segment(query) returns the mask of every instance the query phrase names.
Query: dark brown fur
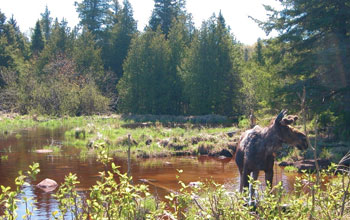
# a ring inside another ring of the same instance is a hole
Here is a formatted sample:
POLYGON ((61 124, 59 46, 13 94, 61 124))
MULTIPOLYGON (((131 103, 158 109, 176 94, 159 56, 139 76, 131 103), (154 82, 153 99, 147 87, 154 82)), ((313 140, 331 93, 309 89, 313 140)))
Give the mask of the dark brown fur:
POLYGON ((274 153, 281 149, 283 143, 292 145, 302 150, 306 149, 308 147, 305 134, 302 133, 289 126, 299 118, 291 115, 285 117, 286 111, 282 111, 271 124, 270 126, 263 128, 256 126, 252 129, 248 130, 240 136, 240 140, 237 147, 235 159, 240 173, 240 191, 242 192, 244 187, 248 187, 248 177, 252 172, 254 181, 258 178, 259 171, 262 170, 265 172, 265 179, 268 184, 272 184, 273 177, 274 153))

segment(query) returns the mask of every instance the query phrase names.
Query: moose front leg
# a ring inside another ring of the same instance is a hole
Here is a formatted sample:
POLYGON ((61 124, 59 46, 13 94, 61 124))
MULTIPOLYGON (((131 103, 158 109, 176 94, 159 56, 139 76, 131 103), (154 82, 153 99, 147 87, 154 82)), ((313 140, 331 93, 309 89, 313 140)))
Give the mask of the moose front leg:
MULTIPOLYGON (((253 183, 253 182, 250 184, 249 185, 249 197, 251 202, 254 198, 255 200, 256 194, 255 187, 253 183)), ((253 176, 252 174, 253 181, 255 181, 258 179, 259 174, 259 170, 255 170, 252 172, 253 176)))
POLYGON ((274 160, 274 156, 270 155, 272 156, 267 157, 267 162, 265 172, 265 176, 266 186, 272 186, 273 181, 273 177, 274 173, 273 174, 274 160))
POLYGON ((251 171, 249 170, 245 167, 244 166, 242 173, 241 172, 240 183, 240 192, 244 192, 243 191, 244 188, 249 186, 248 177, 250 175, 251 171))

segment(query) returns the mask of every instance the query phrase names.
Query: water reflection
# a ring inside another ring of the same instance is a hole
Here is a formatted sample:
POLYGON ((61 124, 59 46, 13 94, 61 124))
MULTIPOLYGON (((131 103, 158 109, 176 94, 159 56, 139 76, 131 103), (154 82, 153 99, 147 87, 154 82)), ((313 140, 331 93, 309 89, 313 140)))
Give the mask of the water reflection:
MULTIPOLYGON (((63 141, 64 137, 64 128, 55 130, 45 129, 22 130, 19 135, 14 134, 0 137, 0 149, 1 155, 8 155, 8 159, 0 162, 0 185, 15 187, 14 180, 18 175, 18 170, 27 170, 29 165, 37 161, 40 165, 40 171, 35 182, 30 186, 24 188, 24 196, 28 198, 33 198, 32 202, 35 208, 33 219, 49 219, 53 211, 57 210, 58 204, 52 195, 57 191, 49 192, 45 192, 34 186, 46 177, 55 180, 59 185, 64 181, 64 177, 70 173, 76 173, 81 184, 78 184, 78 190, 81 195, 87 194, 90 187, 101 177, 97 174, 105 168, 93 158, 89 157, 82 159, 79 156, 79 151, 66 146, 62 146, 62 152, 59 154, 52 153, 44 154, 35 153, 35 149, 39 149, 45 145, 49 144, 53 141, 63 141)), ((218 183, 225 184, 226 187, 232 190, 238 190, 239 176, 238 169, 233 159, 229 158, 222 159, 202 156, 200 157, 180 157, 149 159, 133 159, 131 171, 133 177, 134 183, 141 183, 140 179, 147 182, 152 193, 160 199, 164 199, 164 195, 168 194, 170 190, 177 190, 180 186, 177 181, 181 180, 186 184, 197 181, 213 180, 218 183), (184 170, 180 175, 177 170, 184 170), (179 180, 175 178, 178 174, 180 176, 179 180)), ((274 185, 279 181, 283 182, 284 187, 287 191, 291 191, 294 183, 295 175, 285 175, 282 169, 275 165, 274 185)), ((121 166, 121 172, 127 172, 127 162, 125 157, 121 156, 113 159, 115 164, 121 166)), ((19 220, 25 213, 25 204, 20 203, 19 206, 19 220)), ((260 181, 264 182, 264 175, 262 171, 259 177, 260 181)))

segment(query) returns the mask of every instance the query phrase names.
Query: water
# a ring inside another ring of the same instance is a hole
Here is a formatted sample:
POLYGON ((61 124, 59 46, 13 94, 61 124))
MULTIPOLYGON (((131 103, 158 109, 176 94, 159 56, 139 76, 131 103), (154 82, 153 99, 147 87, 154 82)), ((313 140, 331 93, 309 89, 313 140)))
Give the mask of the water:
MULTIPOLYGON (((33 207, 35 207, 33 219, 48 219, 52 216, 52 212, 57 210, 57 202, 52 195, 57 191, 45 192, 34 186, 46 177, 54 180, 59 184, 64 181, 64 177, 70 173, 76 173, 80 182, 77 190, 82 194, 88 193, 88 189, 99 180, 98 172, 103 171, 104 167, 93 158, 89 157, 83 158, 79 157, 79 150, 63 145, 61 153, 48 153, 44 154, 35 152, 36 149, 41 149, 44 145, 48 145, 53 142, 62 141, 64 138, 64 128, 55 130, 39 129, 24 130, 13 134, 5 136, 0 136, 0 156, 7 155, 7 159, 0 160, 0 185, 11 186, 12 190, 14 186, 14 180, 18 175, 19 170, 28 170, 28 166, 35 162, 40 163, 40 172, 37 177, 37 180, 32 182, 30 186, 24 188, 24 196, 32 198, 33 207)), ((238 169, 233 159, 229 158, 223 159, 202 156, 200 157, 173 157, 167 158, 145 159, 136 158, 132 160, 131 175, 132 173, 134 183, 141 183, 147 180, 151 192, 160 199, 164 199, 164 195, 168 194, 170 190, 176 190, 180 188, 176 175, 180 176, 179 180, 187 184, 191 182, 199 181, 212 180, 218 183, 224 184, 228 189, 237 190, 239 183, 239 176, 238 169), (180 175, 177 170, 184 170, 180 175)), ((282 169, 275 165, 274 184, 279 181, 282 181, 284 188, 288 191, 293 190, 295 174, 285 174, 282 169)), ((114 158, 114 162, 121 167, 121 172, 127 172, 127 160, 124 156, 114 158)), ((25 214, 25 208, 24 204, 19 204, 19 220, 25 214)), ((262 171, 259 177, 260 181, 264 182, 264 175, 262 171)))

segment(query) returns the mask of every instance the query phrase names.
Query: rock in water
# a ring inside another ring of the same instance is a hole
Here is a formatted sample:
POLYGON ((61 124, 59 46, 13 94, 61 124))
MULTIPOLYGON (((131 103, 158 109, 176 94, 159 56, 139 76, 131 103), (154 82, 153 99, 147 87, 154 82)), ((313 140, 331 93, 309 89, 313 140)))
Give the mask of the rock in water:
POLYGON ((39 188, 46 192, 51 192, 51 191, 55 190, 58 185, 56 181, 55 181, 51 179, 47 178, 45 179, 36 185, 39 188))
POLYGON ((44 153, 42 154, 47 153, 51 153, 54 151, 50 149, 38 149, 34 151, 37 153, 44 153))

